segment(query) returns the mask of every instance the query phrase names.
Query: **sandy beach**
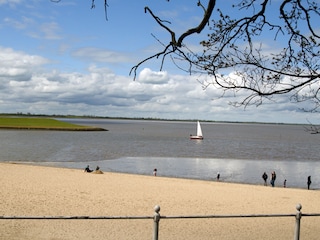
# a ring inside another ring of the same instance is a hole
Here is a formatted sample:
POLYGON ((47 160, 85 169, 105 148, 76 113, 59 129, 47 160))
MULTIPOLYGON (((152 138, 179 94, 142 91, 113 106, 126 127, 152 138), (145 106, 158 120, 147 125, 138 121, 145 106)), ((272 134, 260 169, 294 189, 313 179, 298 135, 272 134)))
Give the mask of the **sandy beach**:
MULTIPOLYGON (((0 163, 0 185, 1 189, 0 202, 0 216, 7 216, 153 216, 155 204, 161 206, 160 215, 165 216, 206 215, 296 214, 296 204, 301 203, 303 213, 320 213, 320 190, 315 190, 285 188, 265 186, 236 184, 220 182, 169 178, 159 176, 153 177, 151 169, 150 176, 135 175, 106 172, 99 174, 86 173, 82 170, 45 167, 8 163, 0 163)), ((125 219, 107 220, 9 220, 0 219, 0 239, 50 239, 54 240, 67 239, 152 239, 153 233, 153 219, 143 219, 131 220, 125 219)), ((278 218, 242 218, 198 219, 160 219, 159 239, 221 239, 293 239, 295 222, 295 217, 282 217, 278 218)), ((315 240, 319 239, 320 229, 320 217, 303 217, 301 221, 301 239, 315 240)))

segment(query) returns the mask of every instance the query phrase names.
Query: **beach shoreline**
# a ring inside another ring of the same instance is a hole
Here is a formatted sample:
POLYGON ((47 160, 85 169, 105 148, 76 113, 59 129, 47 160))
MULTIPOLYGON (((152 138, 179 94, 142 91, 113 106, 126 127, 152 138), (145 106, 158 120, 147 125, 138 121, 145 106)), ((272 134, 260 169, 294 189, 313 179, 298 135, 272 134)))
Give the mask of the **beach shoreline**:
MULTIPOLYGON (((199 180, 107 172, 100 174, 85 173, 82 169, 76 169, 48 167, 17 163, 1 163, 0 164, 1 203, 0 208, 1 216, 154 216, 154 206, 159 205, 161 216, 229 215, 254 214, 296 214, 296 204, 302 204, 302 213, 320 213, 320 207, 318 203, 320 196, 320 191, 303 189, 272 187, 268 186, 199 180)), ((2 219, 0 227, 0 239, 151 239, 153 232, 153 219, 137 220, 7 220, 2 219)), ((295 218, 291 218, 215 219, 160 219, 160 226, 159 239, 292 239, 294 234, 295 218)), ((320 217, 303 217, 301 228, 301 239, 318 239, 318 227, 320 223, 320 217)))
MULTIPOLYGON (((123 174, 143 176, 150 176, 154 174, 151 170, 149 174, 145 172, 142 173, 138 171, 137 172, 131 171, 122 171, 120 165, 119 169, 112 169, 109 167, 110 163, 109 161, 113 161, 114 160, 118 161, 120 159, 112 159, 110 160, 100 161, 84 162, 80 162, 71 164, 67 162, 59 162, 57 165, 57 162, 41 162, 19 161, 7 161, 1 163, 16 164, 29 165, 34 166, 51 167, 55 168, 66 169, 83 170, 89 163, 90 167, 99 165, 103 171, 107 172, 123 174)), ((173 175, 167 174, 163 174, 162 175, 160 171, 157 175, 160 177, 171 178, 175 179, 175 178, 188 180, 201 181, 207 181, 211 182, 217 181, 216 176, 208 177, 204 178, 183 176, 173 175)), ((227 183, 245 185, 264 186, 263 178, 258 176, 257 181, 253 182, 239 181, 233 181, 223 176, 220 180, 221 183, 227 183)), ((287 183, 285 188, 298 189, 307 189, 307 183, 303 186, 296 186, 291 184, 291 181, 289 184, 287 183)), ((277 180, 275 186, 275 187, 280 188, 284 188, 283 182, 282 184, 280 180, 277 180)), ((314 183, 311 186, 311 190, 320 190, 314 183)), ((267 179, 267 186, 271 187, 271 183, 267 179)), ((147 159, 150 160, 150 158, 147 159)))

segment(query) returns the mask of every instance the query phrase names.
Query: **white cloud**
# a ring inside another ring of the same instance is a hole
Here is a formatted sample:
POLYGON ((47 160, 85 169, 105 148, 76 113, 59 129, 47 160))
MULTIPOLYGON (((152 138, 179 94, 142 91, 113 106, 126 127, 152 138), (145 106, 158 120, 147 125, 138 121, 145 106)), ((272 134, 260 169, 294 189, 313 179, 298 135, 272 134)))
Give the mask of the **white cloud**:
POLYGON ((4 19, 4 23, 7 25, 16 29, 24 29, 30 24, 34 21, 33 20, 29 18, 23 17, 22 16, 22 20, 18 20, 11 18, 7 18, 9 17, 5 18, 4 19))
POLYGON ((60 28, 58 24, 54 22, 47 22, 42 24, 41 24, 39 33, 40 32, 42 33, 44 38, 50 40, 55 40, 62 39, 62 37, 58 34, 60 30, 60 28))
POLYGON ((118 63, 130 61, 130 59, 127 55, 112 51, 99 48, 87 47, 83 48, 81 48, 76 50, 72 52, 72 56, 81 59, 88 61, 94 62, 109 63, 118 63))
POLYGON ((144 68, 140 73, 138 77, 138 81, 145 83, 156 84, 167 83, 168 81, 168 76, 167 72, 164 71, 160 72, 155 72, 148 68, 144 68))
POLYGON ((48 40, 59 40, 63 39, 63 36, 61 32, 60 26, 55 22, 44 22, 40 24, 39 24, 35 21, 30 19, 29 22, 25 21, 22 23, 26 29, 26 34, 32 38, 48 40))
POLYGON ((0 5, 9 4, 11 6, 15 6, 15 5, 20 3, 23 1, 21 0, 0 0, 0 5))
POLYGON ((8 48, 4 48, 0 47, 0 59, 2 60, 0 64, 0 82, 3 83, 7 81, 29 81, 31 77, 33 71, 37 68, 43 65, 48 63, 49 61, 44 58, 40 56, 30 55, 21 52, 17 52, 12 49, 8 48))
POLYGON ((152 71, 149 67, 142 70, 135 82, 131 77, 118 75, 108 68, 101 68, 91 64, 85 73, 75 72, 64 72, 46 69, 47 64, 51 61, 40 56, 31 55, 8 48, 0 48, 0 58, 5 60, 0 62, 0 112, 18 112, 46 114, 65 114, 134 117, 148 117, 163 118, 243 121, 256 121, 275 122, 279 119, 290 122, 292 113, 295 117, 292 121, 304 122, 307 116, 300 113, 285 101, 275 104, 266 104, 261 107, 245 109, 232 107, 228 104, 229 98, 216 98, 222 94, 217 88, 209 87, 204 90, 198 81, 201 76, 177 75, 172 75, 167 72, 152 71), (211 101, 214 96, 215 100, 211 101))

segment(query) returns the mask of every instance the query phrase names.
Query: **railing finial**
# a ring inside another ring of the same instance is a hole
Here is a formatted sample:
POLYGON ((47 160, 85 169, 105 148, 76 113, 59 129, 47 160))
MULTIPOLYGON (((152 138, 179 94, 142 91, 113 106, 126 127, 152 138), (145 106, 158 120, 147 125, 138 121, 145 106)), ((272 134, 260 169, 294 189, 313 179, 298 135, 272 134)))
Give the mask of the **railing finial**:
POLYGON ((299 211, 303 208, 302 207, 300 203, 298 205, 297 203, 296 210, 297 208, 296 217, 295 215, 296 220, 295 231, 294 240, 299 240, 300 238, 300 222, 302 215, 301 211, 299 211))
POLYGON ((157 205, 154 207, 154 211, 157 213, 159 213, 160 209, 160 207, 161 206, 157 205))
POLYGON ((300 203, 296 205, 297 212, 298 210, 299 212, 302 208, 302 205, 300 203))
POLYGON ((154 214, 154 229, 153 240, 158 240, 159 228, 160 215, 159 210, 160 212, 160 206, 158 205, 157 204, 154 208, 155 213, 154 214))

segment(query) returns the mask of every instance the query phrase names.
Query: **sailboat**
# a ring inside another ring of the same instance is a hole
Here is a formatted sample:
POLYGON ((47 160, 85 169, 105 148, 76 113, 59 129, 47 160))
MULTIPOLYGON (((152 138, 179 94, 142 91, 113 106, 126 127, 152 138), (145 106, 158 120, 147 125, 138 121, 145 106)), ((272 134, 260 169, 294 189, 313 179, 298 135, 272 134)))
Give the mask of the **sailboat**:
POLYGON ((199 120, 197 123, 197 135, 190 135, 190 139, 195 140, 203 140, 203 136, 201 126, 199 120))

